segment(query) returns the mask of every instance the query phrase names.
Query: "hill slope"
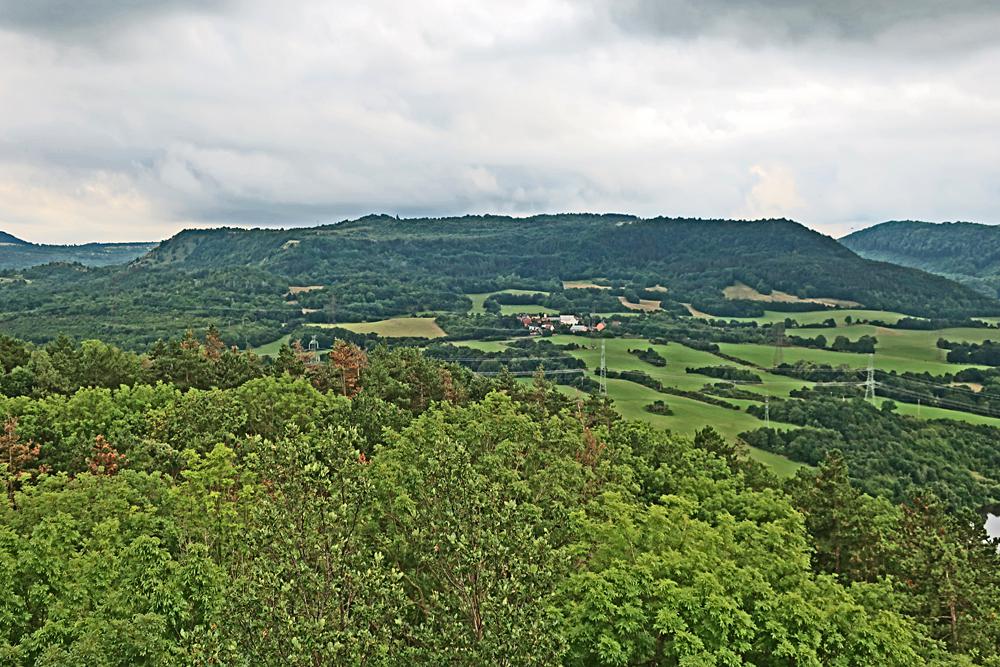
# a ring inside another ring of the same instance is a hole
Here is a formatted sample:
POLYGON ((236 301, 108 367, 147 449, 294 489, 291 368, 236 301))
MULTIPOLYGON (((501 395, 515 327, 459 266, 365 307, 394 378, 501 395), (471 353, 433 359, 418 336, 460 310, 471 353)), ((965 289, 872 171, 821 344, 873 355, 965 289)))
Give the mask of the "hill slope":
POLYGON ((400 220, 382 215, 309 229, 273 230, 218 229, 182 231, 127 267, 99 269, 60 266, 40 267, 22 273, 28 281, 1 288, 0 325, 29 338, 37 334, 32 322, 45 316, 48 331, 61 329, 137 344, 209 322, 232 327, 250 320, 271 334, 306 317, 313 321, 353 321, 424 312, 465 312, 471 304, 465 295, 510 287, 561 291, 563 280, 601 278, 634 288, 667 286, 664 301, 693 303, 700 309, 718 315, 743 315, 762 308, 759 303, 727 299, 722 290, 740 283, 764 294, 777 290, 799 297, 851 300, 869 307, 927 316, 1000 315, 1000 302, 943 278, 908 268, 863 259, 830 238, 787 220, 746 222, 657 218, 645 220, 623 215, 566 214, 519 219, 496 216, 400 220), (323 287, 289 296, 295 286, 323 287))
POLYGON ((570 279, 600 277, 648 286, 666 284, 675 300, 701 301, 711 313, 725 307, 724 288, 741 282, 765 293, 778 290, 800 297, 852 300, 876 309, 891 309, 918 315, 939 315, 946 311, 975 312, 1000 306, 942 278, 904 268, 865 260, 828 237, 788 220, 748 222, 659 218, 644 220, 628 216, 562 215, 519 219, 496 216, 401 220, 379 215, 325 227, 285 231, 204 230, 180 233, 137 263, 143 266, 173 266, 189 270, 248 264, 310 284, 342 277, 351 271, 403 271, 457 281, 465 291, 499 276, 514 275, 541 283, 570 279))
POLYGON ((156 243, 92 243, 80 245, 50 245, 30 243, 0 230, 0 269, 20 269, 55 262, 79 263, 89 266, 102 266, 127 263, 156 247, 156 243))
POLYGON ((0 245, 6 246, 9 245, 28 245, 26 242, 6 232, 0 231, 0 245))
POLYGON ((952 278, 991 296, 997 296, 1000 291, 1000 227, 996 226, 962 222, 950 223, 933 223, 910 221, 890 221, 856 232, 842 239, 843 244, 864 257, 917 268, 952 278))

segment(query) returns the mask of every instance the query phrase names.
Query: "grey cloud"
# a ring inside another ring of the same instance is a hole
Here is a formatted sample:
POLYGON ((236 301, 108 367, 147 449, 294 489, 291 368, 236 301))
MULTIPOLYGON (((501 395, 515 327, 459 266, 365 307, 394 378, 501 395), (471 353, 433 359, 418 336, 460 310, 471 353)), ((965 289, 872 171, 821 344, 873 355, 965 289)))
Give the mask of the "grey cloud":
POLYGON ((826 231, 893 218, 1000 220, 1000 47, 980 44, 943 58, 916 58, 883 47, 886 39, 922 45, 944 32, 960 36, 992 26, 983 3, 949 3, 867 4, 732 1, 555 0, 363 2, 240 0, 238 12, 223 2, 158 2, 0 2, 0 228, 34 240, 70 241, 164 237, 182 227, 212 224, 316 224, 374 212, 407 215, 588 210, 654 215, 727 216, 788 215, 826 231), (81 55, 80 43, 105 43, 81 55))
POLYGON ((813 37, 828 37, 855 40, 867 40, 903 25, 936 20, 969 19, 1000 16, 1000 4, 991 0, 646 0, 603 0, 601 4, 611 17, 626 29, 662 35, 689 36, 704 34, 736 34, 747 39, 785 38, 795 40, 813 37))
POLYGON ((230 0, 0 0, 0 27, 52 37, 70 37, 88 35, 104 31, 112 31, 125 24, 152 19, 178 11, 211 11, 223 9, 233 4, 230 0))

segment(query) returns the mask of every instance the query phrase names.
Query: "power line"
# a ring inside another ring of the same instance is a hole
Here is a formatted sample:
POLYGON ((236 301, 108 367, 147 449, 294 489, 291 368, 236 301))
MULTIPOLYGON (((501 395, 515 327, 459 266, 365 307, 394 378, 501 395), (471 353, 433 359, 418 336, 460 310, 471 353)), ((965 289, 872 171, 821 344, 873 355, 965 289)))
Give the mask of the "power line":
MULTIPOLYGON (((934 404, 930 407, 940 407, 970 414, 980 414, 987 417, 1000 418, 1000 413, 994 411, 988 408, 979 406, 973 406, 935 397, 933 398, 934 404), (975 407, 976 412, 971 412, 969 407, 975 407)), ((909 390, 892 387, 887 387, 888 391, 905 395, 912 398, 923 399, 927 399, 926 395, 909 390)))
MULTIPOLYGON (((963 391, 968 392, 974 396, 990 398, 1000 400, 1000 395, 972 389, 959 384, 957 385, 936 383, 918 378, 890 374, 883 371, 879 371, 889 377, 906 382, 912 382, 931 387, 963 391)), ((885 386, 892 387, 895 385, 883 383, 879 383, 885 386)))

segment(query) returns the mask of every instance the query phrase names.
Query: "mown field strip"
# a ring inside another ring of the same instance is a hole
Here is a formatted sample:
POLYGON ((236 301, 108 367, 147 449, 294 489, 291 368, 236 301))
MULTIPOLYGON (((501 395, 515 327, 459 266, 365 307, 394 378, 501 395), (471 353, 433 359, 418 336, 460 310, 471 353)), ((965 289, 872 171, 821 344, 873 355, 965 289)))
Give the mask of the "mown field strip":
POLYGON ((358 333, 373 333, 387 338, 400 337, 438 338, 446 336, 446 334, 436 322, 434 318, 410 317, 400 317, 370 322, 354 323, 320 324, 310 324, 311 327, 326 328, 341 328, 358 333))
POLYGON ((495 294, 512 294, 519 295, 540 293, 546 295, 550 293, 544 290, 507 289, 497 291, 481 293, 467 293, 466 295, 472 302, 472 307, 469 312, 475 314, 481 314, 485 312, 484 307, 484 303, 487 298, 495 294))

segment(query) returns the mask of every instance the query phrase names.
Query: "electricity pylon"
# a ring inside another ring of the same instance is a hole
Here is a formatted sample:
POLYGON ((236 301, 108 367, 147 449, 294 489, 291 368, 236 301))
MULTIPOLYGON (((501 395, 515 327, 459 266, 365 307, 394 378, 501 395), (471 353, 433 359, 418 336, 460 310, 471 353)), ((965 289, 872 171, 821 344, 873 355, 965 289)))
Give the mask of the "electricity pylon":
POLYGON ((785 345, 785 326, 783 322, 781 323, 776 323, 773 327, 775 342, 774 356, 772 362, 772 368, 775 368, 779 366, 783 363, 783 349, 785 345))
POLYGON ((874 400, 875 396, 875 387, 876 389, 874 362, 874 353, 869 356, 869 361, 867 369, 867 374, 865 384, 865 400, 874 400))

